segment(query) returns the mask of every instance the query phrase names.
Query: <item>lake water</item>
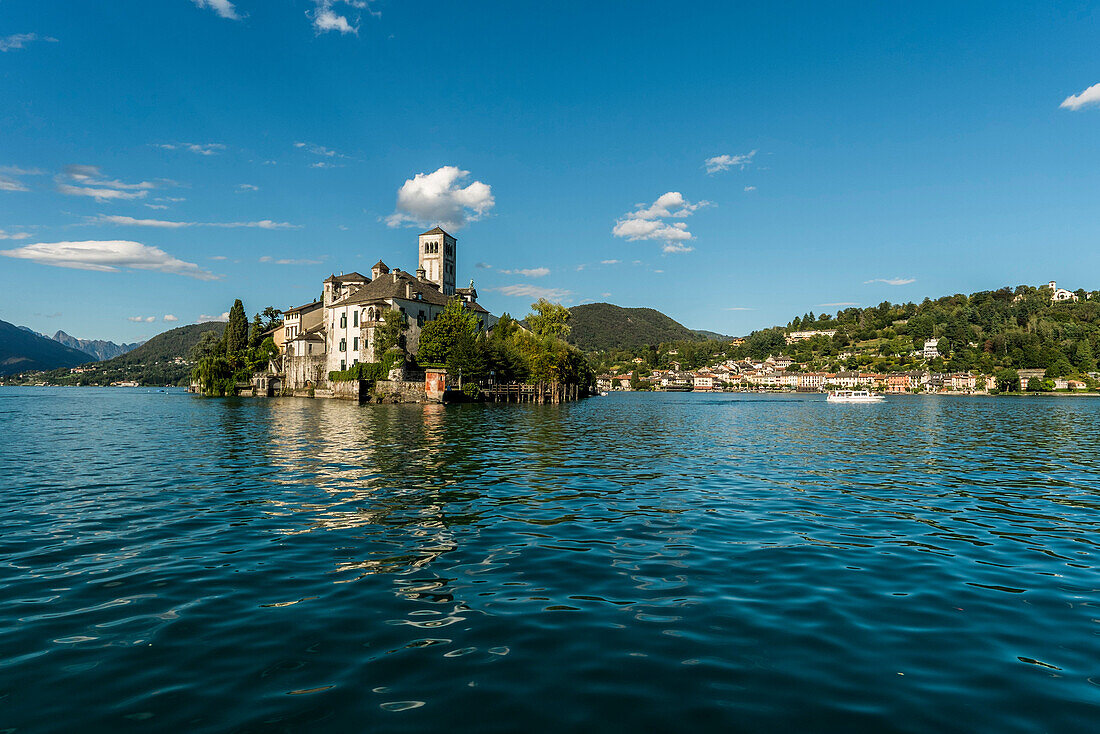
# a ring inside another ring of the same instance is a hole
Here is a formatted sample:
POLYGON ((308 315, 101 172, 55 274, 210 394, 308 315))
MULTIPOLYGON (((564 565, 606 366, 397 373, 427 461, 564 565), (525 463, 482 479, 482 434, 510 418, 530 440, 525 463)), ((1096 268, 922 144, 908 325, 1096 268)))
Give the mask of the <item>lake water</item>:
POLYGON ((567 405, 363 406, 324 400, 201 399, 176 390, 0 388, 2 531, 0 535, 0 729, 6 732, 251 731, 570 731, 1083 732, 1100 730, 1100 399, 892 398, 880 405, 828 405, 822 396, 618 394, 567 405))

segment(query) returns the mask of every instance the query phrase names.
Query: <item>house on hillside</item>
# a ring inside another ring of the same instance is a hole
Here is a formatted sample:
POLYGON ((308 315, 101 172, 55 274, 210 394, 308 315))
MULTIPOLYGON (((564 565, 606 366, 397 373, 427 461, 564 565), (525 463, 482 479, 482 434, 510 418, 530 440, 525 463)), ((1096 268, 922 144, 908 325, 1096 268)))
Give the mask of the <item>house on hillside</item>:
POLYGON ((1068 302, 1077 302, 1079 299, 1077 294, 1063 288, 1058 288, 1056 282, 1052 280, 1048 284, 1047 288, 1051 291, 1051 303, 1068 302))

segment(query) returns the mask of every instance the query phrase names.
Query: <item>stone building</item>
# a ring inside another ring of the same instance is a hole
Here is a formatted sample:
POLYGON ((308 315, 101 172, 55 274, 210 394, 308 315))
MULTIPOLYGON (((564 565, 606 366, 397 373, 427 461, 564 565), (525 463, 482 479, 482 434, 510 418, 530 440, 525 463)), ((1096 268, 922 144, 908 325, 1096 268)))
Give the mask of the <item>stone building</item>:
POLYGON ((495 320, 478 302, 472 280, 469 288, 456 288, 457 240, 438 226, 418 236, 418 267, 415 273, 390 268, 380 260, 373 266, 369 277, 358 273, 332 275, 324 281, 322 300, 287 312, 284 328, 289 330, 284 363, 286 386, 293 389, 327 385, 329 372, 347 369, 358 363, 377 362, 383 356, 376 353, 376 334, 389 310, 401 313, 408 327, 405 333, 405 350, 414 356, 418 351, 421 328, 441 314, 450 299, 459 297, 466 308, 478 315, 482 328, 490 328, 495 320))

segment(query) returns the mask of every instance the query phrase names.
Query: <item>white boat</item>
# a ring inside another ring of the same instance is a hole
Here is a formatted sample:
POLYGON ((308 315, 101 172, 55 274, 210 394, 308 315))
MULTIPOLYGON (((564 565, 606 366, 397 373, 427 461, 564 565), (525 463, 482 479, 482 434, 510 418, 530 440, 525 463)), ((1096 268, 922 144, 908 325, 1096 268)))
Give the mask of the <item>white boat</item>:
POLYGON ((837 390, 830 392, 827 396, 827 402, 846 403, 876 403, 884 401, 884 396, 864 390, 837 390))

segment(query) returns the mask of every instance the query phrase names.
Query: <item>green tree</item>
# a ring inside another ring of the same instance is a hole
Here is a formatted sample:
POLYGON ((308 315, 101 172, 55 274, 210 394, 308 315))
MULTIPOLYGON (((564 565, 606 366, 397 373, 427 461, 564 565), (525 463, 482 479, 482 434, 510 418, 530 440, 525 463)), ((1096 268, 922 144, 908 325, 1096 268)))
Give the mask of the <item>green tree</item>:
POLYGON ((995 371, 994 376, 998 389, 1004 392, 1010 392, 1018 390, 1020 386, 1020 379, 1017 370, 1006 368, 995 371))
POLYGON ((484 337, 476 336, 469 331, 459 330, 456 334, 456 340, 451 349, 446 364, 449 373, 457 375, 463 384, 482 381, 487 373, 487 363, 485 349, 484 337))
POLYGON ((401 344, 404 333, 408 328, 407 317, 398 310, 390 309, 384 312, 382 325, 376 328, 373 358, 375 362, 381 362, 383 356, 388 350, 401 344))
POLYGON ((1028 380, 1026 387, 1027 392, 1040 392, 1044 389, 1043 382, 1040 378, 1033 377, 1028 380))
POLYGON ((1046 370, 1045 377, 1052 378, 1064 377, 1073 373, 1073 367, 1065 357, 1060 357, 1046 370))
POLYGON ((1097 367, 1090 341, 1086 336, 1078 342, 1074 352, 1074 364, 1081 373, 1096 371, 1097 367))
POLYGON ((206 331, 201 334, 198 342, 194 345, 190 351, 190 359, 195 362, 199 362, 207 358, 220 354, 223 350, 223 346, 221 338, 216 331, 206 331))
POLYGON ((417 356, 417 361, 422 364, 447 364, 456 345, 463 338, 475 339, 478 329, 478 320, 476 315, 465 308, 461 299, 456 297, 449 300, 443 312, 435 319, 424 325, 421 331, 417 356))
POLYGON ((571 314, 564 306, 550 302, 544 298, 540 298, 537 302, 533 303, 531 307, 534 313, 528 315, 526 320, 532 332, 539 336, 550 336, 562 339, 566 338, 570 332, 570 328, 568 324, 571 314))
POLYGON ((266 329, 260 313, 256 313, 249 329, 249 334, 248 345, 250 349, 257 349, 263 341, 263 334, 266 329))
POLYGON ((231 356, 243 351, 248 347, 248 336, 249 322, 241 300, 237 298, 229 312, 229 318, 224 335, 225 339, 225 352, 231 356))
POLYGON ((278 309, 272 306, 266 306, 262 313, 262 316, 265 322, 263 331, 266 331, 279 325, 282 323, 282 312, 278 309))

